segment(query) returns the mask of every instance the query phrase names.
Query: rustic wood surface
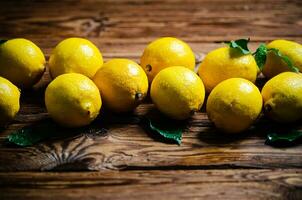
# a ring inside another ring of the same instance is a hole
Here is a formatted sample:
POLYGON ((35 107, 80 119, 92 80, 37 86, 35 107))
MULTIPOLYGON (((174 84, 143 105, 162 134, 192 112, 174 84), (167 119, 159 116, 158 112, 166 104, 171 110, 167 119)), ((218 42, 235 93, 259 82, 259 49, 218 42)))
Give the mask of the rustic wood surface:
POLYGON ((17 193, 23 199, 67 199, 121 199, 209 199, 207 198, 217 199, 301 199, 302 191, 297 189, 302 186, 301 177, 302 169, 280 170, 238 170, 231 169, 227 170, 170 170, 166 171, 152 170, 147 170, 96 172, 88 172, 56 173, 52 172, 44 173, 23 172, 17 173, 0 173, 1 182, 0 186, 5 193, 0 194, 5 199, 14 199, 17 193))
MULTIPOLYGON (((9 133, 20 128, 50 120, 45 108, 43 97, 45 87, 50 80, 47 72, 41 81, 34 89, 22 92, 22 105, 19 114, 10 126, 0 132, 0 199, 163 199, 200 199, 204 198, 217 199, 302 199, 302 145, 289 148, 274 148, 264 144, 265 139, 270 121, 263 118, 253 130, 236 136, 224 135, 216 131, 204 112, 200 112, 187 122, 181 146, 162 141, 144 127, 144 116, 157 116, 157 111, 149 101, 141 105, 132 114, 116 115, 103 110, 100 116, 94 123, 96 128, 91 131, 75 132, 71 130, 63 130, 62 136, 26 148, 14 147, 7 144, 5 139, 9 133)), ((140 0, 34 1, 4 1, 0 2, 0 38, 24 37, 34 41, 43 51, 48 59, 52 48, 62 39, 75 36, 88 38, 96 44, 102 52, 105 60, 118 57, 125 57, 138 61, 145 46, 154 39, 161 36, 176 36, 188 42, 196 53, 201 56, 218 47, 226 40, 248 37, 252 40, 251 46, 252 50, 261 42, 267 42, 274 39, 281 38, 302 42, 302 0, 189 0, 185 1, 177 0, 140 0)))

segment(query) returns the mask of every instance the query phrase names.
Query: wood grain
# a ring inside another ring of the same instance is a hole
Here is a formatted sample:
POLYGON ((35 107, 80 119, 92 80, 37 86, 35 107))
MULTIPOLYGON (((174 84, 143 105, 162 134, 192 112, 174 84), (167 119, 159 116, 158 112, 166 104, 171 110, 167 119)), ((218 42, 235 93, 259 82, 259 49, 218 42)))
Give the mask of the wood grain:
MULTIPOLYGON (((302 163, 301 146, 284 149, 273 148, 264 144, 266 129, 262 127, 242 134, 237 136, 224 135, 215 130, 205 113, 197 113, 192 119, 187 122, 187 127, 185 131, 183 141, 181 145, 163 143, 158 139, 157 135, 148 131, 144 125, 144 117, 159 116, 152 104, 144 104, 137 108, 136 112, 132 114, 126 114, 121 116, 108 113, 102 113, 95 123, 97 128, 91 133, 77 133, 76 136, 67 138, 63 137, 57 140, 41 143, 33 147, 23 148, 13 148, 4 146, 0 147, 0 171, 29 170, 71 169, 82 170, 123 169, 141 169, 150 168, 169 169, 173 168, 186 169, 194 168, 196 169, 219 168, 275 168, 302 167, 302 163), (106 133, 98 133, 98 130, 107 129, 106 133)), ((24 110, 22 116, 21 113, 17 119, 22 120, 26 119, 27 123, 40 123, 35 121, 36 114, 26 114, 24 110)), ((47 114, 43 115, 38 114, 38 119, 44 118, 48 118, 47 114)), ((31 112, 33 109, 27 109, 31 112)))
POLYGON ((301 1, 272 0, 268 1, 237 0, 225 1, 218 0, 210 1, 188 0, 190 1, 169 0, 164 2, 156 0, 157 1, 87 1, 83 2, 79 1, 45 1, 41 2, 31 1, 20 2, 16 1, 2 1, 0 8, 0 36, 5 38, 20 37, 26 37, 37 43, 48 54, 59 41, 67 37, 87 37, 97 44, 104 54, 105 58, 120 57, 138 58, 147 43, 160 36, 173 36, 181 38, 191 44, 195 51, 205 53, 218 46, 211 46, 210 50, 207 46, 215 42, 219 43, 226 40, 249 37, 256 42, 263 42, 278 38, 292 39, 301 42, 301 26, 302 22, 301 1))
POLYGON ((301 189, 302 185, 302 170, 292 169, 290 170, 190 170, 170 170, 166 171, 150 170, 136 170, 132 171, 83 173, 82 172, 72 173, 34 173, 30 172, 22 173, 0 173, 0 198, 9 200, 10 199, 34 200, 39 199, 122 199, 228 199, 300 199, 302 193, 301 189))

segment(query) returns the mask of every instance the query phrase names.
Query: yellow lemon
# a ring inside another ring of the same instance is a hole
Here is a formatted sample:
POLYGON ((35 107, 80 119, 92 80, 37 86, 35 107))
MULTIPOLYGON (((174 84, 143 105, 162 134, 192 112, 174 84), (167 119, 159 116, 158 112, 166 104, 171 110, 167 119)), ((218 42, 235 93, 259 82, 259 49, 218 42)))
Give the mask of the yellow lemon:
POLYGON ((133 61, 126 59, 112 59, 104 64, 102 68, 98 70, 98 71, 94 77, 93 80, 98 87, 101 93, 105 106, 112 110, 116 112, 125 112, 133 110, 144 98, 147 94, 148 88, 148 80, 146 75, 142 68, 138 64, 133 61))
POLYGON ((262 108, 262 97, 257 87, 251 82, 245 79, 241 78, 232 78, 221 82, 213 89, 208 98, 206 108, 207 113, 210 120, 214 122, 215 126, 225 132, 232 133, 237 133, 248 129, 251 125, 257 118, 261 112, 262 108))
POLYGON ((49 61, 49 67, 52 78, 54 78, 62 74, 69 73, 79 73, 84 75, 92 79, 98 69, 102 66, 103 62, 102 55, 98 49, 93 43, 88 40, 81 38, 69 38, 62 41, 56 46, 51 55, 49 61))
MULTIPOLYGON (((292 62, 295 67, 299 68, 300 71, 302 71, 302 45, 292 41, 284 40, 275 40, 270 43, 267 46, 268 49, 273 48, 278 49, 281 53, 283 55, 288 57, 292 62)), ((271 78, 282 72, 289 71, 290 71, 290 69, 284 61, 273 52, 269 50, 267 57, 266 62, 263 69, 263 73, 267 78, 271 78)))
POLYGON ((32 42, 28 40, 20 38, 12 39, 7 41, 0 44, 0 76, 6 78, 19 87, 24 88, 29 88, 39 81, 45 70, 45 58, 42 52, 39 47, 32 42))
POLYGON ((145 49, 140 59, 141 63, 140 63, 147 75, 150 82, 151 82, 158 72, 165 68, 172 66, 184 66, 193 71, 195 66, 195 57, 193 52, 189 45, 182 41, 176 38, 170 37, 164 37, 156 40, 150 43, 145 49))
POLYGON ((0 77, 0 126, 1 126, 5 125, 15 117, 19 110, 20 106, 19 100, 20 98, 20 92, 16 86, 11 83, 11 82, 4 78, 0 77))
POLYGON ((47 110, 51 117, 57 122, 63 126, 70 127, 78 127, 87 125, 95 119, 99 113, 102 103, 100 94, 98 89, 96 85, 90 79, 83 75, 75 73, 67 73, 59 76, 52 81, 48 86, 45 93, 45 102, 47 110))
POLYGON ((290 72, 283 72, 269 80, 264 86, 261 92, 264 102, 264 110, 267 115, 271 118, 279 122, 294 122, 302 118, 302 74, 298 73, 290 72))
POLYGON ((206 91, 209 92, 218 84, 223 81, 230 78, 243 78, 248 80, 252 82, 255 82, 257 75, 258 68, 255 60, 253 56, 249 54, 250 55, 242 55, 242 53, 236 49, 228 47, 223 47, 212 51, 207 54, 205 58, 200 65, 198 73, 202 80, 205 85, 206 91))
POLYGON ((192 71, 184 67, 178 66, 174 66, 165 69, 159 72, 154 79, 151 86, 151 90, 150 94, 153 102, 160 111, 170 117, 174 119, 181 120, 185 119, 189 117, 195 112, 199 110, 202 106, 204 101, 205 93, 204 85, 199 77, 192 71))

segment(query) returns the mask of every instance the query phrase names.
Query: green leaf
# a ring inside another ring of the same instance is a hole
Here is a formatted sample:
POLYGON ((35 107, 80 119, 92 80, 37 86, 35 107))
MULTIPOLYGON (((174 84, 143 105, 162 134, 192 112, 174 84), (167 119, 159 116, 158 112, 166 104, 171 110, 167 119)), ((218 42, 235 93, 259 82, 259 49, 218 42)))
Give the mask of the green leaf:
POLYGON ((0 40, 0 45, 6 42, 7 41, 9 40, 1 39, 0 40))
POLYGON ((276 55, 284 61, 290 69, 291 71, 295 72, 299 72, 299 69, 293 65, 293 64, 290 59, 290 58, 282 54, 279 50, 274 48, 271 48, 267 50, 270 51, 271 51, 275 53, 275 55, 276 55))
POLYGON ((267 53, 267 48, 265 44, 260 44, 255 53, 253 53, 254 56, 257 64, 260 70, 262 70, 264 65, 266 61, 267 53))
POLYGON ((48 122, 42 122, 38 124, 25 127, 20 129, 13 132, 7 137, 8 141, 9 142, 14 144, 20 146, 24 147, 33 145, 41 141, 52 137, 59 133, 58 132, 57 128, 54 123, 48 122))
POLYGON ((293 129, 295 130, 290 130, 290 131, 284 134, 276 133, 277 132, 269 133, 267 136, 266 142, 265 143, 272 146, 292 146, 296 144, 301 138, 302 140, 302 132, 301 130, 297 130, 293 129))
POLYGON ((9 143, 17 145, 23 147, 31 146, 45 140, 57 138, 78 135, 76 134, 98 135, 103 134, 107 132, 107 130, 103 128, 99 127, 98 122, 94 122, 88 126, 83 127, 79 128, 66 128, 59 126, 51 120, 43 120, 36 123, 22 128, 18 130, 14 131, 9 135, 7 136, 7 140, 9 143))
POLYGON ((249 54, 251 53, 249 49, 248 48, 248 44, 250 40, 249 38, 247 39, 241 39, 233 41, 233 40, 229 42, 226 42, 231 48, 238 49, 242 54, 247 55, 245 54, 249 54))
POLYGON ((183 128, 183 125, 179 122, 172 120, 162 120, 164 119, 158 120, 154 120, 149 119, 149 127, 154 131, 166 139, 175 141, 179 145, 181 144, 183 128))

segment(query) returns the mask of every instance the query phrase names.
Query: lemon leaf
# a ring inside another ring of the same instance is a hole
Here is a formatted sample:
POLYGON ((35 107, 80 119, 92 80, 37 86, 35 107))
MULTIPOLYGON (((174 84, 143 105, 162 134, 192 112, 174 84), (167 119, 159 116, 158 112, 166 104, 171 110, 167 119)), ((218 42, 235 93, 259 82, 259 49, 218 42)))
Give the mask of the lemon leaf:
POLYGON ((1 39, 0 40, 0 45, 6 42, 7 41, 9 40, 1 39))
POLYGON ((262 70, 264 65, 266 61, 267 53, 267 48, 265 44, 260 44, 256 51, 253 54, 255 58, 255 60, 259 69, 262 70))
POLYGON ((38 124, 34 125, 32 125, 22 128, 11 133, 7 138, 8 142, 20 146, 24 147, 33 145, 41 141, 49 138, 54 136, 58 132, 56 127, 53 123, 46 121, 48 122, 42 122, 38 124))
POLYGON ((36 144, 42 141, 69 136, 73 136, 79 134, 86 134, 90 135, 104 133, 106 132, 106 129, 102 128, 99 127, 97 123, 92 123, 91 125, 80 128, 67 128, 61 127, 54 123, 53 121, 49 120, 44 120, 37 123, 38 124, 33 124, 22 128, 12 132, 11 134, 7 136, 7 141, 9 144, 13 144, 18 146, 25 147, 31 146, 36 144))
POLYGON ((271 51, 275 53, 275 55, 276 55, 284 61, 290 69, 291 71, 295 72, 299 72, 299 69, 296 67, 294 65, 290 59, 290 58, 282 54, 279 50, 274 48, 271 48, 267 50, 270 51, 271 51))
POLYGON ((173 120, 161 119, 160 120, 148 119, 149 121, 149 125, 150 129, 157 133, 166 139, 171 140, 175 142, 179 145, 181 144, 183 129, 183 125, 173 120))
POLYGON ((231 48, 238 49, 242 54, 246 55, 251 53, 249 49, 248 48, 248 44, 250 40, 250 38, 246 39, 242 39, 234 40, 227 42, 226 42, 229 46, 231 48))
POLYGON ((267 136, 267 138, 265 143, 272 146, 292 146, 297 144, 302 138, 302 131, 300 130, 295 130, 295 129, 286 133, 280 134, 282 133, 275 133, 277 132, 269 133, 267 136))

